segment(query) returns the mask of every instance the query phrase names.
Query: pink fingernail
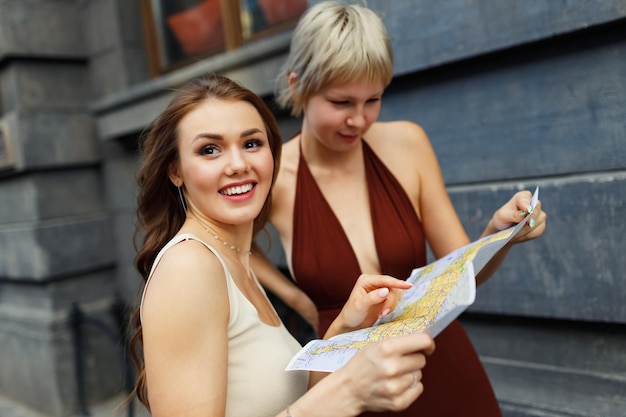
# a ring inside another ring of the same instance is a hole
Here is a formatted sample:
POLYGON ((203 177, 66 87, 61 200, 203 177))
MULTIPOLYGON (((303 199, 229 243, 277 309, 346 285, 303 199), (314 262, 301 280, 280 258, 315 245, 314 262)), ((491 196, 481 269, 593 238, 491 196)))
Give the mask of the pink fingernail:
POLYGON ((389 289, 387 288, 381 288, 378 292, 379 297, 386 297, 389 293, 389 289))

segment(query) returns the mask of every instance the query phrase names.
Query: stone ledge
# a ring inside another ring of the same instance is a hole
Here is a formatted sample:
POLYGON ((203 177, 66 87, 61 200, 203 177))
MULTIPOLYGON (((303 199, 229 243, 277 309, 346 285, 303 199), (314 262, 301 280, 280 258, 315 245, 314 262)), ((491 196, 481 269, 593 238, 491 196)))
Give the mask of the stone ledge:
POLYGON ((626 400, 623 395, 626 390, 626 380, 602 377, 588 373, 577 372, 568 369, 553 367, 549 368, 538 364, 526 363, 517 363, 505 361, 495 361, 483 357, 482 359, 499 401, 514 407, 529 410, 545 414, 532 414, 528 411, 526 415, 533 415, 618 417, 626 415, 626 400))
POLYGON ((0 226, 0 277, 20 281, 44 281, 110 267, 115 261, 113 249, 114 238, 109 216, 104 214, 97 215, 57 219, 42 222, 5 225, 0 226))
POLYGON ((1 6, 3 10, 0 14, 0 61, 4 55, 15 55, 35 57, 86 58, 86 46, 82 28, 84 16, 82 12, 83 8, 78 6, 73 2, 35 1, 3 1, 1 6))

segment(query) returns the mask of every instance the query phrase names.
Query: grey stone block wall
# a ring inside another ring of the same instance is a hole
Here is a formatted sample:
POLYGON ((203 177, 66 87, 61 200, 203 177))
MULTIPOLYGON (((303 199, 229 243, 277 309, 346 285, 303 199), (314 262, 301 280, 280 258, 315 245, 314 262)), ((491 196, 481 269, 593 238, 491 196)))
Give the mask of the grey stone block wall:
MULTIPOLYGON (((115 259, 118 265, 116 278, 118 289, 123 298, 134 306, 138 305, 143 285, 143 281, 134 267, 134 261, 136 250, 134 245, 136 218, 135 212, 136 206, 136 187, 135 176, 138 163, 138 159, 135 152, 129 152, 124 140, 120 141, 107 141, 102 143, 106 159, 104 174, 104 178, 107 185, 107 206, 113 222, 112 231, 115 237, 115 259)), ((128 139, 125 141, 133 141, 137 139, 128 139)))
MULTIPOLYGON (((97 137, 96 125, 89 106, 91 98, 106 91, 125 88, 134 80, 147 78, 141 54, 128 52, 141 46, 118 28, 104 27, 101 34, 92 29, 94 20, 113 25, 121 19, 116 15, 110 16, 101 11, 86 18, 97 2, 89 1, 0 0, 0 126, 14 157, 0 173, 0 370, 0 394, 49 416, 69 416, 77 413, 81 389, 85 404, 99 403, 122 390, 122 357, 119 350, 118 324, 112 309, 117 301, 116 258, 116 235, 107 203, 101 144, 97 137), (100 58, 110 55, 117 59, 105 68, 102 62, 93 62, 108 73, 113 82, 94 77, 90 56, 97 53, 100 58), (71 310, 76 304, 83 315, 80 353, 75 346, 71 310), (84 371, 82 383, 77 374, 79 352, 84 371), (102 33, 116 36, 116 40, 107 43, 102 33), (120 44, 127 48, 120 54, 120 44)), ((129 10, 127 2, 120 2, 120 9, 129 10)), ((127 25, 129 31, 140 30, 127 25)))
POLYGON ((0 208, 0 216, 6 223, 31 222, 40 219, 53 219, 66 216, 75 216, 90 214, 101 214, 104 201, 102 182, 97 171, 89 168, 78 168, 70 171, 56 170, 48 172, 34 172, 28 176, 15 176, 4 179, 0 191, 0 200, 4 203, 0 208))
POLYGON ((85 57, 86 47, 83 36, 84 22, 82 14, 79 7, 80 1, 9 0, 0 0, 0 52, 0 60, 9 57, 35 57, 59 59, 81 59, 85 57))
POLYGON ((79 275, 43 284, 16 282, 4 282, 0 288, 0 344, 3 358, 0 376, 0 391, 3 397, 9 397, 32 408, 51 416, 66 416, 75 415, 77 411, 77 401, 76 354, 70 317, 72 303, 79 301, 81 310, 92 322, 85 322, 82 327, 82 362, 84 369, 84 384, 85 400, 89 403, 97 403, 107 398, 121 388, 122 363, 114 342, 98 326, 104 325, 116 329, 110 309, 115 299, 113 282, 114 277, 110 270, 79 275))
MULTIPOLYGON (((513 0, 497 1, 473 0, 449 0, 436 4, 414 1, 369 0, 367 5, 382 16, 388 28, 395 54, 395 74, 402 75, 502 50, 527 45, 531 43, 613 22, 626 17, 626 9, 622 0, 607 0, 599 2, 530 0, 522 2, 513 0)), ((322 0, 315 0, 308 3, 317 3, 322 0)))
POLYGON ((626 359, 623 348, 626 342, 624 333, 619 326, 561 320, 529 319, 506 317, 473 316, 463 319, 464 326, 470 333, 475 346, 481 352, 483 362, 492 381, 506 417, 529 416, 623 416, 626 405, 623 393, 626 374, 626 359))

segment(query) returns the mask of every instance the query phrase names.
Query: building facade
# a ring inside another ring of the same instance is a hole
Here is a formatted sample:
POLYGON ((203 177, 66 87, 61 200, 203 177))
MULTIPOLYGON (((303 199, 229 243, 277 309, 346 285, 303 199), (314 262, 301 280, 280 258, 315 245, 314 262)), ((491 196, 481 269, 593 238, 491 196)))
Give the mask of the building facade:
MULTIPOLYGON (((455 206, 471 237, 477 238, 492 212, 518 190, 540 188, 540 198, 549 217, 544 237, 513 249, 505 263, 489 281, 478 289, 476 303, 461 317, 490 375, 505 416, 626 416, 626 221, 626 0, 442 0, 368 0, 367 5, 382 15, 391 35, 395 56, 395 77, 384 96, 381 120, 406 119, 420 124, 430 136, 455 206)), ((136 149, 138 135, 168 102, 172 89, 195 76, 212 71, 227 74, 271 101, 274 78, 286 55, 293 24, 304 3, 296 1, 286 17, 274 19, 257 1, 221 1, 223 31, 205 36, 218 42, 185 47, 167 18, 181 11, 208 6, 209 0, 180 2, 149 0, 0 0, 0 395, 51 417, 73 416, 124 391, 124 359, 119 353, 120 306, 135 306, 142 282, 133 268, 136 149)), ((296 131, 299 121, 278 113, 285 138, 296 131)), ((271 258, 281 267, 286 263, 275 237, 271 258)))

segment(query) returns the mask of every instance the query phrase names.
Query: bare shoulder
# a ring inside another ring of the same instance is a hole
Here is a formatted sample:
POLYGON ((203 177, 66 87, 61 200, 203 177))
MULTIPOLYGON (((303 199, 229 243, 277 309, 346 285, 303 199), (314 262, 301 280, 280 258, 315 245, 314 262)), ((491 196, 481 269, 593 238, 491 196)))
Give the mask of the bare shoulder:
POLYGON ((394 134, 395 135, 403 137, 407 135, 411 136, 414 135, 425 135, 423 128, 418 124, 414 122, 406 120, 394 120, 396 121, 377 122, 372 125, 370 130, 373 129, 380 129, 394 134))
POLYGON ((228 308, 220 311, 228 302, 226 276, 220 260, 200 242, 191 239, 179 242, 166 251, 155 269, 149 285, 146 289, 143 305, 143 318, 148 320, 153 319, 163 322, 163 317, 168 316, 171 320, 182 319, 207 314, 215 314, 216 319, 221 316, 227 320, 228 314, 228 308))
POLYGON ((178 284, 184 283, 193 284, 195 280, 199 280, 198 284, 202 284, 207 281, 218 281, 225 276, 224 270, 220 261, 203 243, 195 239, 186 239, 170 247, 164 254, 155 270, 155 275, 160 274, 172 274, 179 275, 176 280, 178 284))
POLYGON ((420 159, 424 157, 428 157, 432 150, 428 136, 422 127, 414 122, 402 120, 400 121, 382 122, 378 122, 372 125, 365 138, 375 152, 387 165, 394 164, 405 161, 415 161, 416 158, 420 159))

